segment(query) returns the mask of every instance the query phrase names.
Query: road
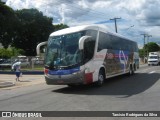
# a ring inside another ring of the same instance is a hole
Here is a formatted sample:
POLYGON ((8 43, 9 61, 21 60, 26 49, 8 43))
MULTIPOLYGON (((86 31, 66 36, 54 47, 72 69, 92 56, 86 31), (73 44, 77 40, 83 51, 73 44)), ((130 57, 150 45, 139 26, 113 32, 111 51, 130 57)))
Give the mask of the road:
POLYGON ((104 85, 101 87, 96 87, 93 85, 84 86, 80 86, 75 88, 71 88, 65 85, 56 85, 50 86, 43 83, 32 86, 27 86, 19 88, 7 90, 0 90, 0 111, 160 111, 160 66, 143 66, 132 76, 128 76, 124 75, 106 80, 104 85))

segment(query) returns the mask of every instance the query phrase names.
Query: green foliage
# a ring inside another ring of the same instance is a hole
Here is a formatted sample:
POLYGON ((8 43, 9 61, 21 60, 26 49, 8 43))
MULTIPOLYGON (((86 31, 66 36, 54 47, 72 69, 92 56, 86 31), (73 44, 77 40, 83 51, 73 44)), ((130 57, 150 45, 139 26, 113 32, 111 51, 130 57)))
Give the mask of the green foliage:
MULTIPOLYGON (((0 2, 0 41, 6 50, 10 44, 13 47, 23 50, 24 54, 25 55, 30 56, 32 56, 36 55, 36 47, 38 43, 45 41, 47 41, 50 34, 51 33, 58 30, 69 27, 66 25, 61 24, 57 25, 53 25, 52 23, 53 19, 49 17, 43 15, 41 11, 40 13, 37 9, 25 9, 14 11, 9 7, 0 2)), ((5 56, 13 56, 8 53, 9 54, 5 56)))
POLYGON ((144 57, 144 49, 139 49, 139 55, 140 57, 144 57))
POLYGON ((57 24, 59 25, 54 25, 54 31, 60 30, 66 28, 70 27, 64 24, 57 24))
POLYGON ((18 16, 20 22, 20 26, 18 30, 13 42, 13 46, 15 46, 17 48, 23 49, 25 51, 25 55, 29 56, 33 56, 36 55, 36 47, 38 43, 45 41, 47 41, 49 35, 54 29, 52 23, 52 18, 48 18, 50 17, 43 16, 42 12, 37 11, 39 10, 33 9, 22 9, 24 10, 20 10, 16 11, 16 15, 18 16))
POLYGON ((0 58, 8 58, 12 56, 11 54, 13 53, 9 50, 2 48, 4 49, 0 49, 0 58))
POLYGON ((4 49, 6 48, 1 48, 0 51, 0 58, 11 58, 11 57, 20 55, 24 53, 24 51, 20 49, 12 48, 4 49))
POLYGON ((159 45, 154 42, 150 42, 144 46, 144 49, 149 51, 147 52, 152 52, 159 51, 160 49, 160 47, 158 46, 159 45))
POLYGON ((144 49, 140 49, 139 52, 139 56, 141 57, 148 56, 146 55, 150 52, 160 51, 160 47, 158 46, 159 45, 154 42, 150 42, 146 44, 143 48, 144 49))
POLYGON ((8 48, 9 44, 13 43, 12 42, 12 39, 14 35, 14 30, 16 29, 16 25, 18 21, 17 22, 17 18, 13 10, 9 7, 0 2, 0 43, 3 43, 1 44, 5 47, 3 48, 8 48))

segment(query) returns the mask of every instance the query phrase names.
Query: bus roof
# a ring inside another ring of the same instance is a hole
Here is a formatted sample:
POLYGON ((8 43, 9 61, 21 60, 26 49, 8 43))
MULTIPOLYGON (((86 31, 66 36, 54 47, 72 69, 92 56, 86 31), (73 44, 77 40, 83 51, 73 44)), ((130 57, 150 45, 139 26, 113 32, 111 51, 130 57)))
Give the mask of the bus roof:
POLYGON ((83 26, 79 26, 71 27, 60 30, 57 31, 50 34, 52 35, 49 36, 54 36, 63 35, 75 32, 79 32, 80 31, 89 29, 98 30, 99 29, 99 25, 81 25, 83 26))
POLYGON ((135 41, 129 39, 119 34, 112 31, 113 30, 108 27, 103 25, 96 25, 92 24, 94 25, 86 25, 71 27, 60 30, 57 31, 50 34, 50 36, 56 36, 63 35, 71 33, 78 32, 84 30, 90 29, 94 30, 98 30, 106 33, 112 34, 119 37, 129 40, 135 42, 135 41))

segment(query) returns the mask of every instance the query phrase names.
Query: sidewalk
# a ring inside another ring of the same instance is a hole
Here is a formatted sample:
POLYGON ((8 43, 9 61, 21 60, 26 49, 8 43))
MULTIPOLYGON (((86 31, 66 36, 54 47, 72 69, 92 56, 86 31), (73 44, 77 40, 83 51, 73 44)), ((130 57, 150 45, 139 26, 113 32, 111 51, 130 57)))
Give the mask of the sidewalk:
POLYGON ((5 88, 10 89, 24 86, 28 86, 38 84, 44 83, 45 85, 45 80, 44 75, 22 75, 24 76, 20 77, 20 81, 17 81, 15 80, 16 76, 12 74, 0 74, 0 89, 7 89, 5 88))

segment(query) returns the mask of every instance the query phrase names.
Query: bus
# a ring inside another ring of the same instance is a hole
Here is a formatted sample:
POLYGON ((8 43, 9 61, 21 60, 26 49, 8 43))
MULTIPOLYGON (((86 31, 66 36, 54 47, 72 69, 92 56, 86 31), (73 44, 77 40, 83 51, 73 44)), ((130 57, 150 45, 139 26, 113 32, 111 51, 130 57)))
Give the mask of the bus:
POLYGON ((46 83, 49 85, 64 85, 73 86, 81 84, 89 84, 94 83, 99 86, 103 84, 105 79, 124 74, 128 74, 132 75, 139 67, 139 59, 138 48, 137 43, 118 34, 110 31, 106 28, 98 25, 82 25, 84 26, 79 26, 67 28, 51 33, 49 37, 48 41, 41 43, 37 45, 37 54, 39 54, 41 45, 47 45, 46 49, 45 58, 45 66, 44 71, 46 83))

